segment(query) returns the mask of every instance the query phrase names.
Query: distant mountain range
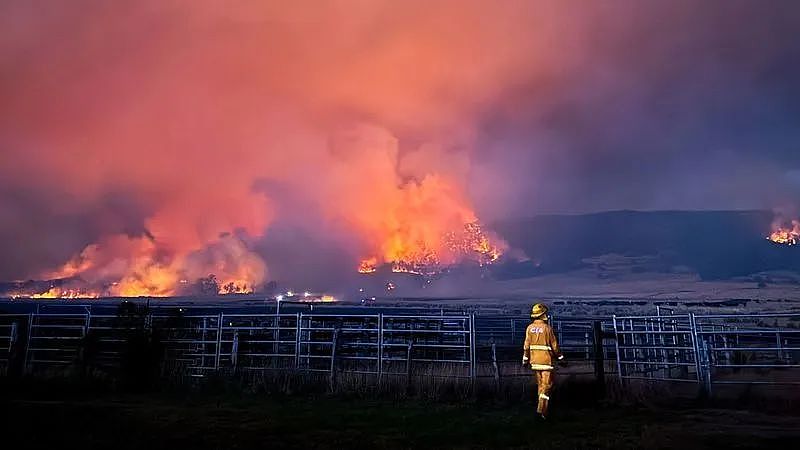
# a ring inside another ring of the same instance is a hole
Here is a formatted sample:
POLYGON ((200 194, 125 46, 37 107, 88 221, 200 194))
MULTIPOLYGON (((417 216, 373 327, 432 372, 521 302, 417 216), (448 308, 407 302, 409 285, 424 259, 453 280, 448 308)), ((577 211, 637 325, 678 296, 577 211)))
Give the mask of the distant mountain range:
POLYGON ((586 259, 608 254, 631 256, 657 256, 641 271, 672 271, 682 267, 696 271, 704 280, 725 279, 773 270, 800 270, 800 246, 783 246, 771 242, 765 238, 771 232, 772 212, 766 211, 659 211, 653 212, 614 211, 585 215, 546 215, 525 219, 505 221, 493 224, 492 228, 507 240, 512 247, 523 251, 532 260, 521 263, 507 263, 494 268, 497 278, 515 278, 544 273, 560 272, 586 266, 586 259))

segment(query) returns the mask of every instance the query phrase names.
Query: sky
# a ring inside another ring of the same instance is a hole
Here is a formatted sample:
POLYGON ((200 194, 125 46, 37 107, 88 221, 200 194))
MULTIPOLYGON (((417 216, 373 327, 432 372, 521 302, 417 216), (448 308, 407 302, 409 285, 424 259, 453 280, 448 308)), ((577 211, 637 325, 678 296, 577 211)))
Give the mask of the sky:
POLYGON ((143 0, 138 2, 6 0, 0 6, 0 245, 4 250, 0 279, 37 277, 82 254, 97 259, 91 278, 104 279, 164 269, 200 276, 211 264, 260 282, 302 270, 320 274, 338 261, 385 254, 391 235, 418 240, 473 218, 484 223, 545 213, 577 213, 619 209, 794 209, 800 202, 800 80, 800 3, 793 1, 551 1, 479 0, 441 1, 319 0, 281 1, 143 0), (238 262, 253 256, 265 262, 256 276, 238 262))

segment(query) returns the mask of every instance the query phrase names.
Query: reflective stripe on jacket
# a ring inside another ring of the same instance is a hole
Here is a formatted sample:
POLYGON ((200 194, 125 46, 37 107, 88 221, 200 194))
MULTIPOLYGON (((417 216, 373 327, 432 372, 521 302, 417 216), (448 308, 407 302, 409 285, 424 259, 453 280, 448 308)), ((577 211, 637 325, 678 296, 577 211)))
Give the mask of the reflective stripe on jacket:
POLYGON ((545 320, 537 319, 532 322, 526 329, 526 336, 523 348, 523 360, 529 362, 533 370, 553 370, 553 359, 561 357, 561 353, 559 349, 557 340, 552 328, 545 320))

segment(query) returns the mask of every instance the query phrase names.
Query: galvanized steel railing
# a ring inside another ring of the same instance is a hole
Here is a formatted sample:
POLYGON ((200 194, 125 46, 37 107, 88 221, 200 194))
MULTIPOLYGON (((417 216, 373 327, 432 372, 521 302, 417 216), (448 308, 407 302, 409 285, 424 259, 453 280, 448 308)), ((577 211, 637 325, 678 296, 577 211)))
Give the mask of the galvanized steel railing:
MULTIPOLYGON (((84 314, 38 313, 0 316, 0 374, 15 366, 20 371, 34 372, 73 365, 90 364, 96 367, 119 368, 137 338, 144 336, 160 344, 164 359, 191 376, 203 376, 209 373, 285 369, 315 372, 347 372, 381 377, 420 375, 462 378, 499 377, 509 364, 519 364, 528 318, 471 314, 426 315, 398 314, 345 315, 310 313, 282 314, 138 314, 121 315, 93 314, 89 307, 84 314)), ((558 317, 552 321, 562 349, 569 360, 613 366, 622 382, 635 379, 700 383, 709 392, 715 385, 738 384, 800 384, 800 313, 737 315, 676 314, 662 309, 656 315, 615 316, 611 319, 558 317)), ((508 370, 503 376, 522 375, 526 372, 508 370)))
MULTIPOLYGON (((503 363, 520 362, 527 318, 462 314, 419 315, 409 314, 386 314, 352 315, 307 313, 285 314, 191 314, 181 311, 174 314, 94 314, 89 307, 84 313, 38 313, 0 317, 0 365, 7 367, 13 352, 22 357, 21 370, 31 372, 74 364, 90 364, 96 367, 119 368, 124 356, 144 333, 161 346, 164 360, 194 376, 202 376, 214 371, 235 371, 289 369, 317 372, 339 371, 384 376, 420 374, 464 378, 499 376, 503 363), (494 365, 494 374, 478 370, 478 365, 494 365)), ((562 319, 552 322, 564 350, 570 359, 591 361, 594 357, 593 319, 562 319)), ((613 341, 606 340, 603 357, 613 358, 613 341)))
POLYGON ((773 313, 769 314, 719 314, 715 315, 675 314, 648 316, 614 316, 614 332, 616 336, 618 372, 620 380, 636 379, 660 381, 679 381, 699 383, 709 394, 715 385, 749 384, 788 385, 800 385, 800 313, 773 313))
POLYGON ((84 314, 32 314, 0 317, 0 365, 7 368, 14 350, 24 353, 23 370, 30 371, 90 361, 95 366, 118 368, 134 333, 145 332, 163 347, 164 360, 182 367, 191 375, 201 375, 220 370, 264 370, 289 368, 315 372, 343 371, 379 375, 409 374, 412 361, 417 370, 439 365, 448 367, 448 376, 474 377, 476 363, 474 315, 394 315, 266 314, 158 315, 134 316, 98 315, 88 311, 84 314))

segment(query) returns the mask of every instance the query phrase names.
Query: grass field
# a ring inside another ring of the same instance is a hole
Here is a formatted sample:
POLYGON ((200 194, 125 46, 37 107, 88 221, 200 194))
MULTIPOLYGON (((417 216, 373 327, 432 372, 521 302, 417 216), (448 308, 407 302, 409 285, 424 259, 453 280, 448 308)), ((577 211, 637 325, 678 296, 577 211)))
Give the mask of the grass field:
POLYGON ((51 392, 17 393, 5 395, 2 401, 3 442, 19 442, 21 446, 8 448, 157 449, 316 448, 670 448, 765 448, 773 446, 793 446, 800 437, 800 417, 767 415, 755 412, 700 408, 654 409, 596 406, 555 410, 550 424, 535 423, 533 403, 482 404, 471 401, 460 403, 425 403, 417 400, 377 401, 326 396, 300 396, 273 398, 263 396, 219 395, 105 394, 58 395, 51 392))

